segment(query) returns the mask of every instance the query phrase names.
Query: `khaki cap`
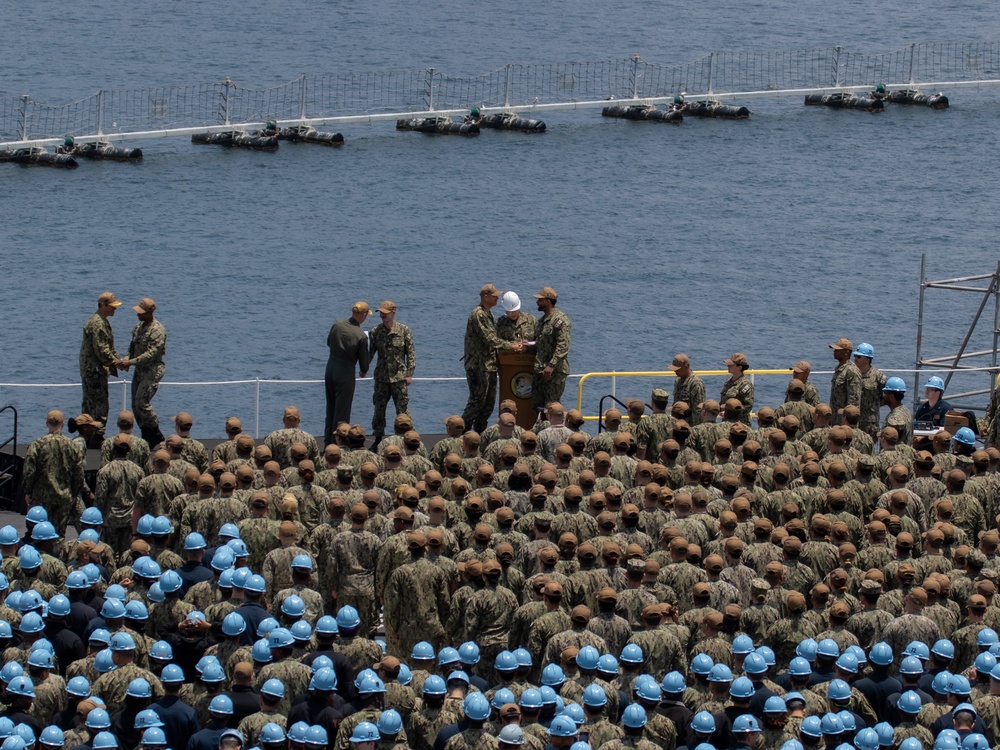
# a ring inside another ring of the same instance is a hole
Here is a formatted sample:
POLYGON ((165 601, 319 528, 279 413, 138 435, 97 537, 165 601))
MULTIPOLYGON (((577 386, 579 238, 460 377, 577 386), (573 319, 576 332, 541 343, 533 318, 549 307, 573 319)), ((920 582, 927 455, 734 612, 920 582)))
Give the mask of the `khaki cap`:
POLYGON ((790 591, 786 597, 786 605, 789 611, 798 613, 804 611, 806 607, 806 601, 804 595, 798 591, 790 591))
MULTIPOLYGON (((719 629, 723 623, 724 618, 722 614, 716 611, 712 611, 705 614, 702 619, 702 622, 713 629, 719 629)), ((659 616, 659 608, 656 607, 658 614, 659 616)))
POLYGON ((279 529, 278 531, 280 536, 297 536, 298 532, 296 524, 291 521, 284 521, 279 525, 279 529))
POLYGON ((618 596, 614 589, 609 587, 603 587, 598 593, 598 601, 608 603, 617 601, 618 596))
POLYGON ((397 308, 396 304, 394 302, 387 300, 381 302, 378 308, 378 312, 383 313, 389 313, 396 312, 397 308))
POLYGON ((480 290, 480 296, 486 296, 484 295, 499 297, 502 293, 496 286, 491 283, 487 283, 482 286, 480 290))
POLYGON ((171 419, 177 427, 188 428, 193 425, 193 417, 188 412, 180 412, 171 419))
POLYGON ((286 513, 291 514, 297 513, 298 509, 298 501, 293 495, 286 495, 282 498, 278 507, 282 515, 286 513))
POLYGON ((592 616, 590 608, 585 605, 578 605, 571 610, 571 621, 578 624, 585 624, 589 622, 592 616))
POLYGON ((503 705, 500 709, 500 718, 513 718, 521 716, 521 712, 518 706, 512 703, 508 703, 503 705))
POLYGON ((980 594, 974 594, 969 597, 967 606, 971 609, 978 610, 985 610, 988 605, 986 598, 980 594))
POLYGON ((116 308, 122 305, 122 302, 118 300, 112 292, 104 292, 99 295, 98 301, 98 305, 107 304, 116 308))
POLYGON ((366 302, 362 301, 357 301, 352 307, 352 314, 363 314, 367 316, 371 316, 371 311, 369 306, 366 302))
POLYGON ((811 373, 811 366, 809 362, 804 360, 800 360, 793 365, 791 369, 793 372, 800 373, 811 373))
POLYGON ((840 619, 845 620, 850 616, 850 607, 844 601, 836 601, 829 609, 830 616, 840 619))
POLYGON ((707 582, 697 582, 692 588, 692 596, 696 598, 703 598, 710 597, 712 593, 712 588, 707 582))
POLYGON ((416 550, 425 548, 427 543, 427 539, 423 532, 417 531, 407 535, 407 545, 409 550, 416 550))
POLYGON ((670 371, 675 371, 683 367, 690 367, 690 360, 687 354, 679 354, 674 357, 670 366, 666 369, 670 371))
POLYGON ((829 348, 836 350, 844 350, 853 351, 854 347, 853 343, 849 339, 843 338, 839 338, 836 342, 829 344, 829 348))
MULTIPOLYGON (((913 587, 906 596, 914 603, 921 605, 926 605, 928 600, 927 593, 922 587, 913 587)), ((970 598, 970 604, 971 602, 971 596, 970 598)))
POLYGON ((539 299, 547 299, 555 301, 558 299, 556 291, 552 287, 543 287, 539 293, 533 295, 534 298, 539 299))
POLYGON ((426 533, 427 541, 427 546, 433 548, 439 548, 444 546, 444 534, 442 530, 438 528, 433 528, 426 533))
POLYGON ((137 539, 131 542, 130 551, 134 552, 138 552, 142 555, 148 554, 150 550, 149 544, 143 540, 137 539))
POLYGON ((90 415, 86 413, 82 413, 75 418, 75 421, 78 426, 91 425, 97 428, 103 427, 103 423, 95 419, 90 415))
POLYGON ((749 365, 746 355, 740 352, 736 352, 728 358, 723 361, 727 366, 736 365, 743 367, 748 367, 749 365))
POLYGON ((156 304, 152 298, 144 298, 139 301, 139 303, 132 308, 135 312, 140 314, 156 311, 156 304))
POLYGON ((112 441, 113 446, 126 446, 131 447, 132 436, 126 433, 120 433, 117 435, 115 435, 112 441))
POLYGON ((229 489, 234 489, 236 486, 236 477, 233 473, 225 472, 219 477, 219 484, 220 488, 229 489))
POLYGON ((64 422, 65 418, 63 412, 59 410, 51 410, 47 413, 46 420, 47 423, 55 424, 64 422))
POLYGON ((557 599, 561 599, 563 596, 563 588, 561 584, 556 581, 548 581, 542 590, 542 594, 548 598, 557 599))

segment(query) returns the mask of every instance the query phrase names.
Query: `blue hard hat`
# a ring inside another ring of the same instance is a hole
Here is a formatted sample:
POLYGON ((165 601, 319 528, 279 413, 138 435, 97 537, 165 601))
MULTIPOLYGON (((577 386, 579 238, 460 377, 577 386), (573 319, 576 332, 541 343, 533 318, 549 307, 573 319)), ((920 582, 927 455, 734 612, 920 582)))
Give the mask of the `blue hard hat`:
MULTIPOLYGON (((249 592, 256 593, 264 593, 266 590, 266 582, 262 575, 254 574, 248 577, 244 584, 244 589, 249 592)), ((234 585, 236 580, 234 575, 234 585)))
POLYGON ((278 698, 284 698, 285 694, 285 684, 279 679, 272 678, 265 681, 259 692, 278 698))
POLYGON ((93 750, 110 750, 118 747, 118 743, 117 739, 113 733, 106 731, 102 731, 95 736, 91 746, 92 746, 93 750))
POLYGON ((251 651, 252 660, 259 663, 270 663, 272 660, 271 650, 268 644, 267 638, 262 638, 254 642, 251 651))
POLYGON ((314 674, 321 669, 326 668, 334 669, 333 661, 328 657, 321 654, 314 659, 310 665, 311 672, 314 674))
POLYGON ((437 675, 430 675, 424 682, 422 688, 422 692, 428 695, 445 695, 447 691, 446 684, 443 678, 437 675))
POLYGON ((226 695, 222 694, 214 696, 209 705, 209 712, 226 715, 233 715, 233 704, 231 699, 226 695))
POLYGON ((844 730, 843 724, 838 715, 834 713, 826 713, 821 718, 821 731, 822 735, 840 735, 844 730))
POLYGON ((619 658, 621 662, 632 664, 641 664, 644 660, 644 655, 641 647, 633 643, 629 643, 624 646, 622 650, 619 658))
POLYGON ((101 643, 109 646, 111 635, 107 629, 102 628, 97 628, 89 634, 88 641, 91 643, 101 643))
POLYGON ((137 535, 142 536, 152 535, 152 530, 154 518, 151 514, 144 514, 138 519, 136 530, 137 535))
MULTIPOLYGON (((426 641, 422 641, 415 644, 411 652, 411 659, 420 660, 431 660, 435 658, 435 653, 433 645, 426 641)), ((501 654, 507 653, 513 655, 510 651, 502 651, 501 654)), ((500 667, 495 665, 498 670, 500 667)), ((499 659, 499 654, 497 658, 499 659)))
POLYGON ((384 683, 379 677, 371 675, 365 675, 360 681, 357 686, 359 694, 370 694, 385 693, 386 689, 384 683))
POLYGON ((163 669, 160 676, 161 683, 170 683, 185 682, 185 676, 181 667, 175 664, 168 664, 163 669))
POLYGON ((18 605, 19 611, 22 613, 33 611, 37 611, 38 614, 44 615, 45 601, 39 592, 34 590, 21 591, 21 596, 18 605))
POLYGON ((16 528, 11 525, 5 525, 0 530, 0 545, 5 546, 12 546, 20 543, 20 536, 16 528))
POLYGON ((46 541, 59 539, 60 537, 52 523, 48 521, 39 522, 32 530, 30 538, 34 541, 46 541))
POLYGON ((541 694, 537 689, 529 688, 523 691, 519 699, 518 704, 522 709, 540 709, 542 706, 541 694))
POLYGON ((380 738, 377 726, 371 722, 363 721, 356 726, 348 741, 356 743, 369 742, 378 742, 380 738))
POLYGON ((626 727, 633 728, 640 728, 645 726, 647 722, 647 717, 645 709, 641 705, 633 703, 627 706, 624 711, 622 717, 622 722, 626 727))
POLYGON ((165 601, 165 596, 159 583, 159 581, 155 581, 149 588, 147 594, 148 599, 153 603, 159 603, 165 601))
POLYGON ((745 634, 741 633, 734 638, 731 649, 733 654, 749 654, 754 650, 754 646, 752 638, 745 634))
POLYGON ((294 645, 294 639, 290 631, 284 628, 275 628, 268 636, 268 645, 270 649, 290 647, 294 645))
POLYGON ((149 682, 145 679, 140 677, 132 680, 128 685, 126 695, 133 697, 144 698, 148 698, 152 696, 152 691, 149 682))
POLYGON ((565 705, 562 714, 572 719, 578 727, 583 725, 586 721, 586 717, 582 707, 577 703, 570 703, 565 705))
POLYGON ((869 658, 874 665, 886 666, 892 663, 894 657, 891 647, 886 642, 879 642, 874 645, 870 651, 869 658))
POLYGON ((325 615, 320 617, 316 624, 315 631, 317 634, 324 635, 336 635, 339 631, 336 620, 335 618, 329 615, 325 615))
MULTIPOLYGON (((990 745, 986 737, 980 733, 971 733, 966 736, 962 742, 962 750, 990 750, 990 745)), ((903 747, 906 741, 900 744, 899 750, 914 750, 913 746, 903 747)))
MULTIPOLYGON (((304 744, 320 746, 326 746, 329 741, 328 733, 324 727, 320 725, 313 725, 309 727, 304 744)), ((381 731, 382 719, 388 714, 398 714, 394 709, 388 709, 381 714, 378 726, 381 731)))
POLYGON ((85 720, 85 725, 91 729, 106 729, 111 727, 111 721, 108 712, 102 708, 94 708, 89 711, 85 720))
POLYGON ((933 750, 958 750, 961 746, 961 742, 959 737, 948 734, 947 730, 943 730, 937 737, 933 746, 933 750))
POLYGON ((834 657, 835 658, 841 653, 838 644, 833 639, 825 638, 818 643, 816 652, 818 656, 834 657))
POLYGON ((378 677, 377 673, 371 668, 366 668, 356 673, 354 683, 355 687, 358 688, 365 677, 378 677))
POLYGON ((267 617, 259 623, 256 632, 257 637, 267 637, 274 630, 281 626, 275 618, 267 617))
POLYGON ((312 636, 312 630, 309 624, 306 620, 300 620, 294 623, 293 623, 290 629, 293 638, 297 641, 310 641, 312 636))
POLYGON ((237 588, 246 588, 246 584, 253 574, 249 568, 244 567, 235 570, 233 575, 232 582, 233 586, 237 588))
POLYGON ((460 662, 460 657, 457 650, 451 647, 443 647, 438 654, 438 666, 442 666, 448 664, 455 664, 460 662))
POLYGON ((23 570, 32 570, 41 566, 42 562, 41 554, 33 546, 27 545, 20 549, 18 555, 20 568, 23 570))
POLYGON ((633 685, 633 689, 636 696, 640 699, 657 703, 662 699, 662 691, 660 686, 651 675, 643 675, 636 679, 633 685))
POLYGON ((331 692, 336 690, 338 682, 334 669, 327 667, 319 669, 312 675, 309 686, 310 690, 314 690, 322 692, 331 692))
POLYGON ((732 730, 733 733, 737 733, 759 732, 760 728, 756 717, 750 714, 742 714, 733 721, 732 730))
POLYGON ((974 666, 978 674, 986 674, 991 673, 992 669, 997 665, 997 660, 990 652, 983 652, 978 655, 974 662, 974 666))
POLYGON ((1000 662, 998 662, 997 666, 994 667, 989 676, 993 679, 1000 681, 1000 662))
POLYGON ((152 727, 160 727, 164 726, 164 722, 154 709, 146 709, 137 713, 135 720, 135 729, 144 729, 152 727))
POLYGON ((138 621, 144 621, 148 619, 148 611, 146 607, 141 601, 135 600, 129 600, 125 606, 125 618, 138 621))
POLYGON ((969 680, 962 675, 953 675, 949 681, 948 688, 948 693, 953 695, 964 696, 971 694, 971 686, 969 680))
POLYGON ((236 556, 232 549, 228 547, 220 547, 214 552, 211 562, 211 566, 213 570, 220 572, 232 567, 235 562, 236 556))
POLYGON ((39 739, 39 743, 61 748, 65 741, 64 732, 58 726, 50 725, 43 729, 39 739))
POLYGON ((158 582, 163 593, 172 593, 180 590, 183 585, 183 580, 177 572, 172 570, 168 570, 162 574, 158 582))
POLYGON ((103 513, 96 507, 89 507, 84 510, 79 519, 82 525, 97 526, 103 525, 103 513))
POLYGON ((207 548, 207 545, 204 538, 200 533, 192 532, 185 537, 184 544, 184 551, 194 551, 207 548))
POLYGON ((86 677, 79 675, 72 678, 68 681, 66 688, 67 694, 78 697, 85 697, 89 695, 90 685, 86 677))
POLYGON ((945 670, 935 675, 932 681, 931 686, 931 691, 942 696, 948 693, 948 686, 953 675, 949 671, 945 670))
POLYGON ((786 741, 780 746, 779 750, 804 750, 802 743, 798 740, 793 738, 786 741))
MULTIPOLYGON (((550 663, 543 668, 541 676, 541 684, 549 686, 557 686, 562 685, 565 681, 565 675, 562 669, 558 664, 550 663)), ((500 655, 497 656, 499 661, 500 655)), ((509 653, 511 652, 501 652, 504 653, 509 653)), ((512 653, 510 657, 513 658, 512 653)))
POLYGON ((927 389, 928 388, 936 389, 944 392, 945 386, 944 382, 941 377, 937 376, 931 376, 924 385, 923 388, 927 389))
POLYGON ((496 690, 491 701, 491 706, 498 710, 508 703, 516 703, 516 698, 513 693, 507 688, 503 687, 496 690))
POLYGON ((744 660, 743 667, 746 674, 751 675, 759 675, 767 672, 768 667, 762 656, 756 653, 749 653, 744 660))
POLYGON ((73 570, 67 577, 65 584, 67 589, 74 590, 80 590, 88 588, 90 585, 86 576, 81 570, 73 570))
POLYGON ((845 652, 839 656, 836 662, 836 667, 844 671, 853 674, 857 674, 859 666, 857 658, 854 654, 845 652))
POLYGON ((305 615, 306 609, 305 603, 303 599, 297 595, 293 594, 288 596, 282 601, 280 609, 282 613, 290 617, 300 617, 305 615))
POLYGON ((150 658, 162 661, 170 662, 173 658, 173 650, 171 644, 165 641, 161 640, 153 643, 149 654, 150 658))
POLYGON ((753 696, 755 691, 752 681, 747 677, 741 676, 734 679, 729 689, 730 695, 734 698, 749 698, 753 696))
POLYGON ((497 735, 497 740, 505 745, 513 745, 520 746, 524 744, 524 733, 520 726, 516 724, 510 724, 502 726, 497 735))
POLYGON ((837 713, 837 715, 841 722, 845 732, 855 732, 857 728, 856 721, 853 713, 847 710, 843 710, 837 713))
POLYGON ((877 733, 874 729, 866 727, 858 731, 854 738, 854 744, 857 750, 878 750, 879 744, 879 738, 877 733))
POLYGON ((514 650, 514 655, 520 668, 533 666, 533 661, 530 652, 522 647, 514 650))
POLYGON ((765 714, 769 713, 780 714, 788 712, 785 700, 781 696, 773 695, 768 697, 764 704, 763 711, 765 714))
POLYGON ((904 650, 903 653, 904 656, 915 656, 923 662, 929 660, 930 656, 930 649, 924 642, 917 640, 910 642, 904 650))
POLYGON ((120 631, 113 634, 110 641, 110 649, 113 651, 128 651, 136 649, 136 643, 132 636, 128 633, 120 631))
POLYGON ((598 658, 597 670, 598 672, 610 675, 615 675, 617 676, 619 668, 618 660, 612 654, 603 654, 598 658))
POLYGON ((101 572, 97 565, 93 563, 88 563, 79 569, 87 576, 88 580, 91 585, 95 584, 102 579, 101 572))
POLYGON ((0 620, 0 638, 13 638, 13 632, 9 622, 5 620, 0 620))
POLYGON ((721 664, 715 664, 711 669, 708 675, 707 680, 710 682, 717 682, 724 683, 733 681, 732 673, 728 666, 721 664))
POLYGON ((466 716, 475 721, 483 721, 490 716, 491 709, 489 703, 483 694, 478 692, 467 695, 463 702, 463 710, 466 716))
POLYGON ((273 722, 269 722, 262 727, 258 736, 258 740, 263 743, 283 743, 286 739, 285 730, 278 724, 273 722))
POLYGON ((763 645, 756 649, 755 653, 759 655, 764 659, 765 663, 768 667, 772 667, 776 665, 776 656, 773 650, 769 646, 763 645))
POLYGON ((696 675, 705 676, 709 674, 714 664, 714 662, 711 657, 704 653, 699 653, 691 660, 690 671, 696 675))
POLYGON ((923 664, 921 662, 917 657, 909 656, 903 659, 900 664, 900 674, 905 674, 918 675, 923 674, 924 670, 923 664))
POLYGON ((800 725, 800 734, 813 738, 819 738, 823 735, 822 728, 822 722, 819 716, 812 715, 805 717, 800 725))
POLYGON ((241 539, 231 539, 226 543, 225 547, 233 552, 235 559, 240 559, 249 557, 249 550, 245 542, 241 539))
POLYGON ((477 664, 480 660, 480 648, 474 643, 470 641, 461 644, 458 650, 461 663, 470 666, 477 664))
POLYGON ((678 694, 683 693, 686 688, 686 682, 683 675, 677 670, 670 672, 664 676, 661 685, 662 692, 669 694, 678 694))
POLYGON ((240 539, 240 533, 236 524, 232 523, 225 523, 220 528, 217 534, 219 538, 234 539, 240 539))
POLYGON ((818 649, 818 644, 813 638, 807 638, 802 640, 796 648, 796 655, 806 659, 810 663, 814 662, 815 660, 818 649))
POLYGON ((153 521, 151 529, 151 534, 155 536, 164 535, 168 535, 174 530, 170 519, 166 516, 157 516, 153 521))
POLYGON ((933 645, 931 649, 931 653, 944 659, 950 659, 954 658, 955 652, 954 644, 949 639, 938 639, 933 645))
POLYGON ((969 427, 961 427, 956 432, 952 438, 958 443, 971 446, 975 444, 976 439, 975 434, 969 427))
POLYGON ((29 612, 23 616, 19 626, 20 633, 34 633, 41 632, 45 626, 41 615, 35 612, 29 612))
POLYGON ((802 657, 795 657, 789 662, 788 673, 793 676, 806 676, 812 674, 812 669, 808 661, 802 657))
POLYGON ((874 359, 874 347, 868 343, 859 343, 852 353, 852 356, 862 356, 870 359, 874 359))
POLYGON ((222 630, 225 635, 231 637, 238 636, 245 632, 247 626, 244 617, 237 612, 233 611, 225 616, 222 623, 222 630))
POLYGON ((310 556, 306 554, 299 554, 293 558, 291 566, 293 568, 299 568, 313 570, 314 568, 313 562, 310 556))
POLYGON ((548 729, 548 734, 554 737, 571 737, 577 735, 578 731, 576 724, 568 717, 560 714, 553 719, 548 729))
POLYGON ((54 657, 52 653, 46 649, 42 648, 36 648, 30 651, 27 661, 29 666, 44 669, 54 669, 54 657))
POLYGON ((309 725, 306 722, 300 721, 295 723, 288 729, 287 738, 291 743, 303 743, 308 734, 309 725))
POLYGON ((349 629, 358 627, 361 622, 359 613, 353 606, 345 605, 338 610, 336 618, 337 624, 339 629, 349 629))
POLYGON ((201 673, 201 681, 204 683, 212 683, 221 682, 226 679, 225 671, 221 664, 216 661, 205 665, 201 673))
POLYGON ((44 507, 35 505, 28 509, 25 518, 27 522, 35 523, 35 524, 48 521, 48 517, 47 512, 44 507))
POLYGON ((123 604, 127 594, 124 587, 119 584, 112 584, 107 587, 104 595, 105 599, 109 598, 121 600, 123 604))
POLYGON ((44 637, 37 640, 31 645, 30 650, 42 650, 46 651, 50 654, 55 655, 55 648, 51 641, 44 637))
POLYGON ((692 718, 691 725, 693 731, 700 734, 713 734, 716 730, 716 722, 714 717, 709 711, 700 711, 692 718))
POLYGON ((920 711, 922 704, 920 696, 912 690, 908 690, 899 696, 896 706, 900 711, 909 714, 916 714, 920 711))
POLYGON ((974 716, 978 717, 978 712, 974 705, 968 702, 957 704, 952 711, 953 715, 963 712, 967 712, 970 713, 974 716))
POLYGON ((985 647, 990 646, 998 642, 998 635, 992 628, 983 628, 977 633, 976 644, 979 647, 985 647))
POLYGON ((906 385, 902 378, 895 376, 888 378, 884 387, 883 388, 883 392, 887 391, 891 392, 906 393, 906 385))
POLYGON ((142 745, 165 745, 167 741, 164 731, 158 726, 151 726, 144 731, 142 737, 142 745))
POLYGON ((576 657, 576 662, 579 668, 590 671, 596 670, 600 654, 594 646, 587 645, 580 649, 576 657))
POLYGON ((98 673, 103 674, 112 671, 117 668, 113 661, 111 648, 107 648, 97 653, 95 657, 94 664, 95 669, 98 673))

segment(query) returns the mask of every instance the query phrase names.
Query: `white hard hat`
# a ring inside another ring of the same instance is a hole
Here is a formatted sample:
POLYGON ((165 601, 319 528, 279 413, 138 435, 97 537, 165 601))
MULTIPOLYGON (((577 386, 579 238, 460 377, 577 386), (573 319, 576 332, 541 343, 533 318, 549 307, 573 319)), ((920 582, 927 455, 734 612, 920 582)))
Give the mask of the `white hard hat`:
POLYGON ((500 302, 505 312, 519 311, 521 306, 519 297, 514 291, 507 291, 502 294, 500 298, 500 302))

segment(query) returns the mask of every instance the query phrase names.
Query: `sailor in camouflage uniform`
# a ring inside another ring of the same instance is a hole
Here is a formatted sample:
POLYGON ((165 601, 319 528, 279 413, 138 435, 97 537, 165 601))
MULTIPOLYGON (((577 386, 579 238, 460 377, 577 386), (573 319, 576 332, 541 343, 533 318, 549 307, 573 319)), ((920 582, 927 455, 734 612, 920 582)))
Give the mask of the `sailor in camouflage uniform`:
POLYGON ((67 525, 74 517, 74 501, 85 488, 84 463, 71 440, 63 434, 64 416, 60 410, 49 411, 46 418, 47 434, 31 443, 28 448, 23 469, 23 486, 26 502, 29 507, 37 505, 45 509, 49 519, 60 535, 64 535, 67 525))
POLYGON ((867 343, 860 343, 852 353, 853 359, 861 375, 861 395, 859 405, 861 416, 858 427, 873 438, 877 435, 879 428, 879 415, 882 402, 882 391, 889 377, 880 370, 872 366, 874 355, 874 347, 867 343))
POLYGON ((114 437, 114 461, 98 471, 95 504, 102 513, 104 520, 104 540, 115 550, 123 550, 128 548, 132 537, 132 519, 139 486, 144 477, 144 471, 126 457, 130 449, 131 435, 120 434, 114 437))
POLYGON ((738 419, 745 424, 750 424, 750 418, 755 398, 754 385, 744 373, 750 367, 745 354, 738 352, 723 361, 730 372, 730 378, 723 384, 719 402, 724 403, 731 399, 737 399, 742 405, 742 411, 738 419))
POLYGON ((382 540, 374 534, 364 529, 369 517, 369 509, 363 504, 357 503, 350 510, 351 528, 335 535, 330 546, 328 561, 320 563, 320 591, 328 593, 338 608, 349 604, 357 610, 361 618, 360 632, 365 635, 369 634, 377 624, 375 585, 375 572, 382 540))
POLYGON ((409 534, 406 541, 412 561, 394 570, 389 578, 385 592, 385 625, 390 650, 407 658, 417 642, 427 640, 438 649, 446 639, 444 624, 450 609, 450 597, 445 572, 425 559, 426 536, 420 531, 409 534))
POLYGON ((145 298, 132 308, 137 314, 139 322, 133 329, 127 357, 118 362, 118 368, 124 370, 135 368, 131 387, 133 408, 144 440, 154 446, 163 441, 163 435, 159 428, 158 417, 151 403, 165 372, 164 357, 167 337, 165 327, 153 317, 156 307, 154 300, 145 298))
MULTIPOLYGON (((495 321, 490 311, 497 303, 501 292, 492 284, 485 284, 480 291, 480 304, 472 310, 467 321, 464 343, 464 362, 469 393, 469 398, 462 416, 465 425, 475 432, 483 432, 486 428, 496 402, 498 367, 497 350, 520 351, 520 343, 501 340, 497 334, 495 321)), ((431 459, 438 467, 445 454, 440 455, 439 460, 435 461, 435 454, 432 450, 431 459)))
POLYGON ((373 411, 372 427, 375 439, 373 445, 377 445, 384 435, 386 427, 385 413, 390 397, 393 402, 397 415, 408 412, 408 387, 412 382, 416 359, 412 332, 409 327, 395 321, 397 307, 394 302, 386 300, 381 303, 378 309, 382 322, 371 331, 369 338, 370 359, 377 360, 374 372, 373 411))
POLYGON ((854 350, 854 346, 852 342, 844 337, 829 345, 838 364, 831 378, 831 388, 829 404, 832 411, 830 423, 834 425, 840 424, 841 418, 839 410, 849 405, 854 405, 860 408, 862 391, 861 373, 858 368, 851 360, 851 356, 854 350))
POLYGON ((282 469, 286 469, 294 465, 290 452, 291 446, 299 442, 307 448, 307 458, 318 464, 320 458, 320 454, 317 442, 314 436, 300 428, 301 417, 299 409, 294 406, 287 406, 282 413, 283 428, 273 431, 265 438, 264 443, 271 451, 272 459, 278 462, 282 469))
POLYGON ((122 359, 115 349, 113 331, 108 320, 122 304, 112 292, 103 292, 98 299, 98 309, 88 320, 83 330, 83 338, 80 353, 80 368, 83 390, 82 412, 90 415, 104 426, 107 420, 109 410, 108 377, 115 374, 122 359))
POLYGON ((539 413, 549 402, 561 400, 569 372, 569 355, 571 332, 571 323, 569 317, 562 311, 556 308, 558 297, 556 291, 551 287, 545 287, 537 294, 533 295, 537 301, 538 310, 543 314, 538 324, 536 334, 534 375, 532 385, 532 395, 535 408, 539 413))

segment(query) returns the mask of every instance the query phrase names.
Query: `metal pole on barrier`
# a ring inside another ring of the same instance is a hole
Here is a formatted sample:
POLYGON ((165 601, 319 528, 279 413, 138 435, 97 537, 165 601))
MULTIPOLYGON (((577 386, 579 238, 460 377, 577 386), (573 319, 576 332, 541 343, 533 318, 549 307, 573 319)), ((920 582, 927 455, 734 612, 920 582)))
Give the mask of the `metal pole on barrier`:
POLYGON ((254 433, 255 439, 259 438, 259 434, 260 392, 260 379, 255 377, 255 426, 254 433))
POLYGON ((616 388, 617 378, 613 374, 612 379, 612 396, 616 398, 616 388))
POLYGON ((126 398, 127 400, 127 385, 129 381, 125 380, 121 380, 122 392, 122 407, 121 411, 126 411, 127 409, 126 398))
POLYGON ((224 101, 224 124, 228 125, 230 124, 229 107, 229 90, 232 85, 231 79, 227 77, 225 80, 224 101))
POLYGON ((910 44, 910 55, 908 77, 908 81, 911 85, 913 82, 913 73, 914 59, 916 43, 910 44))
POLYGON ((428 108, 430 111, 434 111, 434 93, 433 89, 434 69, 430 68, 428 71, 427 87, 428 97, 428 108))
POLYGON ((29 96, 27 95, 22 95, 21 99, 22 103, 21 115, 20 138, 22 141, 27 140, 27 115, 29 96))
POLYGON ((300 119, 306 119, 306 108, 307 86, 307 76, 303 75, 301 79, 300 113, 300 119))
POLYGON ((101 89, 98 93, 97 130, 96 131, 98 135, 103 134, 104 106, 104 99, 105 91, 101 89))
POLYGON ((509 107, 509 92, 510 86, 511 68, 511 64, 508 63, 505 67, 504 99, 504 107, 509 107))

